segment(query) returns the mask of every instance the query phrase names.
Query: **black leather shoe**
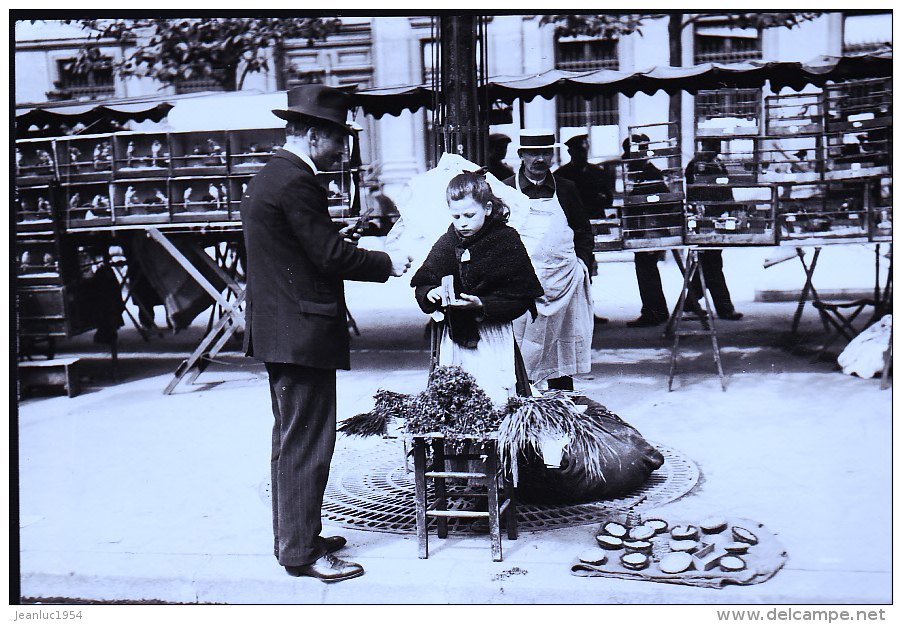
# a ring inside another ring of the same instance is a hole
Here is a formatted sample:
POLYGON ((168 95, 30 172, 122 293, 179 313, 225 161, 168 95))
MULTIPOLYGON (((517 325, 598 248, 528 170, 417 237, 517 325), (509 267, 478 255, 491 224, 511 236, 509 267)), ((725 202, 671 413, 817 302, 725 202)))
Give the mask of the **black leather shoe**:
POLYGON ((627 322, 626 325, 633 328, 640 327, 648 327, 660 325, 668 319, 660 319, 656 317, 646 316, 641 316, 636 319, 627 322))
POLYGON ((364 570, 361 565, 340 559, 329 552, 312 563, 299 566, 285 566, 287 573, 292 576, 310 576, 327 583, 336 582, 364 575, 364 570))
POLYGON ((344 537, 340 536, 331 536, 329 537, 323 537, 322 539, 327 552, 329 553, 333 553, 341 549, 346 545, 347 541, 344 537))
POLYGON ((595 315, 594 318, 594 322, 597 324, 605 324, 609 322, 608 318, 595 315))
POLYGON ((720 313, 718 316, 720 319, 733 321, 741 319, 744 315, 740 312, 734 311, 732 313, 720 315, 720 313))

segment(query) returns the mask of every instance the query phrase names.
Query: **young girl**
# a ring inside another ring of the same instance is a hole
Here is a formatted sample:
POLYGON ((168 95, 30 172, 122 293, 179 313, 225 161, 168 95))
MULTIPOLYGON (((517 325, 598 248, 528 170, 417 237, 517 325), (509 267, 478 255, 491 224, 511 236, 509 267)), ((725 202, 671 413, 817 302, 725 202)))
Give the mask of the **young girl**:
POLYGON ((493 402, 500 406, 517 393, 516 361, 517 351, 511 322, 529 311, 534 319, 536 314, 535 299, 544 294, 526 250, 516 230, 507 225, 507 207, 493 194, 483 175, 466 172, 453 177, 447 188, 446 195, 452 223, 447 232, 436 241, 426 259, 411 281, 420 307, 426 313, 442 312, 444 317, 441 329, 438 365, 459 366, 471 374, 493 402), (442 277, 453 276, 455 298, 442 305, 442 277))

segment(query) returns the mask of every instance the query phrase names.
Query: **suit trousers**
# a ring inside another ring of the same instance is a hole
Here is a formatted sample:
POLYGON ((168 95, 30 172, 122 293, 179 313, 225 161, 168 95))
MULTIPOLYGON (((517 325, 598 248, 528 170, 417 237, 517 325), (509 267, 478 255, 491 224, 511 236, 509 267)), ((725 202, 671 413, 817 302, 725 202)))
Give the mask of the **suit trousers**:
POLYGON ((266 363, 270 384, 274 422, 272 433, 271 486, 273 509, 274 554, 282 566, 296 566, 311 563, 326 553, 320 534, 322 527, 321 510, 336 439, 336 370, 315 368, 295 364, 266 363))
POLYGON ((669 314, 658 267, 659 252, 655 251, 648 252, 634 252, 634 262, 640 296, 642 304, 640 313, 642 317, 649 317, 661 322, 669 318, 669 314))
MULTIPOLYGON (((707 289, 711 294, 711 299, 716 312, 720 316, 727 316, 735 312, 730 293, 723 274, 723 262, 721 250, 698 251, 699 270, 703 272, 707 289)), ((704 295, 701 286, 701 280, 697 271, 690 285, 690 295, 695 301, 700 301, 704 295)))

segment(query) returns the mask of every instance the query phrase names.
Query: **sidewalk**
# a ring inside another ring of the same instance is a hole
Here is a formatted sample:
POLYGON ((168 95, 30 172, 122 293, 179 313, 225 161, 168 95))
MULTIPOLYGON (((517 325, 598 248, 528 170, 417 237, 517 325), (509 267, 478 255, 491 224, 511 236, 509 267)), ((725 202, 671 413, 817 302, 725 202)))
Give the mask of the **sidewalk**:
MULTIPOLYGON (((763 584, 717 590, 649 582, 572 576, 569 567, 581 551, 593 547, 597 524, 522 534, 516 542, 502 541, 504 561, 492 563, 487 536, 430 538, 430 558, 418 560, 416 536, 326 527, 326 534, 344 534, 350 542, 342 554, 366 567, 364 577, 332 585, 286 575, 272 557, 271 512, 268 498, 270 426, 269 391, 263 366, 231 352, 207 369, 193 386, 179 386, 171 396, 161 394, 175 368, 201 336, 194 329, 146 344, 126 330, 120 349, 122 383, 108 382, 105 355, 88 340, 75 341, 71 349, 86 359, 92 380, 79 397, 49 396, 24 399, 18 406, 21 596, 255 604, 274 603, 667 603, 888 603, 892 601, 892 462, 891 391, 879 391, 879 381, 846 376, 808 356, 790 355, 772 345, 789 328, 795 302, 754 303, 755 284, 734 275, 726 253, 727 277, 744 320, 717 324, 728 386, 722 393, 708 344, 699 338, 682 351, 673 393, 666 390, 670 342, 661 338, 660 328, 626 329, 623 322, 639 314, 631 262, 603 263, 595 287, 598 313, 613 318, 609 324, 596 326, 592 373, 576 380, 577 387, 631 423, 649 440, 677 449, 697 464, 703 477, 689 494, 655 511, 664 519, 697 520, 714 515, 754 518, 775 532, 790 556, 784 568, 763 584)), ((348 284, 348 301, 362 335, 352 339, 352 371, 338 374, 338 419, 370 409, 376 388, 415 393, 424 387, 428 356, 421 314, 400 279, 386 285, 348 284)), ((799 332, 815 341, 822 328, 809 305, 799 332)), ((387 441, 338 436, 341 449, 352 450, 387 441)), ((661 266, 665 283, 672 283, 673 262, 661 266)))

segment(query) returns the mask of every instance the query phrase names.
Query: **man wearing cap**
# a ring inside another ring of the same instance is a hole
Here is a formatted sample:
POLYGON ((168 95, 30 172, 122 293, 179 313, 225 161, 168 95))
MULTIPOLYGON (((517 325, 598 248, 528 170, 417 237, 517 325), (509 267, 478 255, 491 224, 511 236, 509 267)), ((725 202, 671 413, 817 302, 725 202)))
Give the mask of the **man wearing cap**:
MULTIPOLYGON (((602 219, 606 217, 605 210, 613 205, 613 196, 614 182, 602 167, 588 162, 588 137, 586 133, 581 133, 569 138, 564 144, 568 149, 571 158, 570 162, 558 168, 553 174, 558 178, 564 178, 574 183, 577 189, 589 219, 602 219)), ((595 322, 603 324, 608 322, 607 318, 595 315, 595 322)), ((593 264, 590 268, 593 276, 598 273, 593 258, 593 264)), ((597 232, 605 234, 610 233, 606 225, 604 229, 597 232)))
POLYGON ((512 176, 514 171, 502 161, 506 155, 507 147, 511 141, 508 136, 502 133, 492 133, 489 137, 488 170, 490 173, 500 180, 504 180, 512 176))
POLYGON ((588 139, 587 134, 583 133, 573 136, 563 143, 568 149, 571 158, 570 162, 558 168, 554 173, 555 177, 568 179, 575 184, 589 219, 601 219, 605 217, 605 209, 613 206, 613 182, 602 167, 588 162, 588 139))
MULTIPOLYGON (((718 158, 721 148, 720 138, 701 138, 701 149, 686 166, 684 175, 687 186, 686 202, 709 201, 728 203, 734 199, 730 187, 720 186, 715 182, 719 178, 727 178, 728 174, 727 168, 718 158)), ((718 317, 725 320, 740 320, 744 314, 735 310, 723 272, 722 249, 698 250, 699 270, 693 277, 689 294, 695 301, 700 301, 704 294, 702 287, 700 271, 704 275, 706 287, 710 293, 718 317)), ((713 205, 718 211, 723 208, 713 205)))
POLYGON ((558 146, 552 130, 523 130, 520 135, 519 155, 522 161, 520 171, 503 181, 529 197, 531 210, 525 224, 518 229, 544 290, 544 295, 537 300, 538 316, 533 322, 523 316, 514 323, 515 334, 531 381, 535 383, 546 381, 549 389, 573 390, 572 375, 591 371, 591 345, 593 330, 593 307, 590 289, 590 269, 594 260, 594 240, 588 218, 575 185, 568 180, 556 177, 550 171, 554 147, 558 146))
POLYGON ((286 122, 286 142, 246 187, 241 206, 247 264, 245 353, 264 362, 269 376, 274 419, 271 462, 274 542, 274 554, 291 576, 312 576, 328 583, 362 575, 363 567, 332 555, 347 542, 342 536, 320 537, 322 504, 336 437, 336 369, 349 369, 349 341, 343 279, 384 282, 391 276, 401 276, 409 266, 411 258, 360 249, 344 239, 328 214, 327 192, 316 179, 317 172, 330 169, 341 159, 350 130, 347 125, 348 95, 337 89, 312 83, 289 90, 287 108, 272 111, 286 122))
MULTIPOLYGON (((642 306, 639 317, 626 323, 627 327, 648 327, 658 325, 668 320, 669 314, 658 267, 658 261, 663 254, 656 251, 634 252, 634 263, 642 306)), ((642 157, 646 152, 651 139, 645 134, 635 134, 623 140, 623 160, 626 164, 627 173, 633 185, 632 195, 644 195, 656 193, 669 193, 669 188, 665 182, 663 174, 648 158, 642 157)), ((655 217, 648 217, 643 208, 636 214, 624 213, 628 220, 634 219, 643 226, 638 229, 645 229, 655 217)))

